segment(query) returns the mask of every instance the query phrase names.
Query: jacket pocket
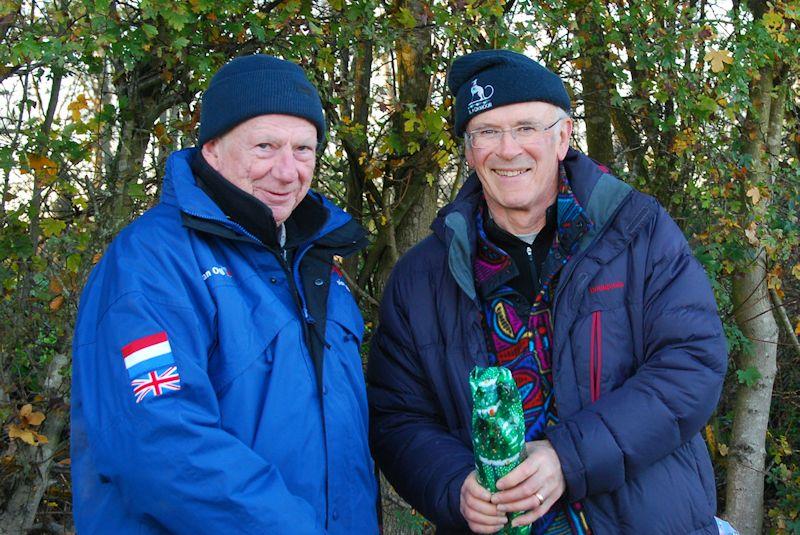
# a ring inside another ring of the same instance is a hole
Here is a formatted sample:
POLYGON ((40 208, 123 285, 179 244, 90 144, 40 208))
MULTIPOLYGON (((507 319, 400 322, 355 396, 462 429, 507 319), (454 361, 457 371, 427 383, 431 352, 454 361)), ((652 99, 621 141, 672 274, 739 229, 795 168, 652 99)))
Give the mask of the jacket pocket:
MULTIPOLYGON (((224 296, 225 306, 218 309, 217 321, 216 346, 209 357, 208 372, 215 389, 219 395, 239 376, 255 366, 261 375, 270 373, 275 356, 274 346, 278 338, 291 322, 298 323, 294 315, 273 295, 267 294, 259 296, 256 304, 248 303, 238 292, 224 296)), ((299 337, 299 325, 290 333, 289 338, 299 337)), ((217 297, 222 302, 222 295, 217 297)))
POLYGON ((602 349, 603 345, 602 332, 602 311, 594 311, 591 317, 590 340, 590 399, 593 404, 600 396, 601 388, 602 366, 602 349))
POLYGON ((580 398, 581 407, 585 407, 618 388, 635 372, 636 364, 634 353, 634 338, 632 333, 630 312, 625 305, 612 308, 596 308, 577 318, 570 330, 569 356, 574 367, 574 376, 580 398))

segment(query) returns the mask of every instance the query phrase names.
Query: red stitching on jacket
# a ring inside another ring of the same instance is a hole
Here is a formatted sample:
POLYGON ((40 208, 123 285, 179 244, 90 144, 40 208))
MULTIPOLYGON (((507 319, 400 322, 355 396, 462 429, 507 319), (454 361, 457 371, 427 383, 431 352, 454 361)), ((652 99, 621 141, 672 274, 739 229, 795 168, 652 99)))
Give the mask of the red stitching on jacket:
POLYGON ((596 311, 592 313, 592 321, 590 337, 590 398, 592 403, 596 401, 600 396, 600 391, 602 367, 602 332, 601 311, 596 311))
POLYGON ((624 282, 618 281, 620 282, 614 282, 600 285, 588 288, 592 294, 604 291, 608 291, 624 287, 624 282))

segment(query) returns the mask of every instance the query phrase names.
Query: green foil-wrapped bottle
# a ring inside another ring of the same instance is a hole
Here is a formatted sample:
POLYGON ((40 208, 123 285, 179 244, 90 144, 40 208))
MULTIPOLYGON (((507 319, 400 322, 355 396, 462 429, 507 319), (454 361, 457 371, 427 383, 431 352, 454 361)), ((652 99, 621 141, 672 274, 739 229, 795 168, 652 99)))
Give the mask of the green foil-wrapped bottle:
MULTIPOLYGON (((525 440, 525 424, 519 392, 510 371, 503 367, 491 367, 485 368, 475 367, 470 375, 470 384, 473 400, 472 427, 472 437, 478 482, 485 488, 493 493, 497 491, 496 484, 498 480, 510 472, 526 458, 525 440)), ((498 533, 518 535, 527 535, 530 531, 530 526, 511 527, 510 521, 524 512, 509 514, 509 523, 498 533)))

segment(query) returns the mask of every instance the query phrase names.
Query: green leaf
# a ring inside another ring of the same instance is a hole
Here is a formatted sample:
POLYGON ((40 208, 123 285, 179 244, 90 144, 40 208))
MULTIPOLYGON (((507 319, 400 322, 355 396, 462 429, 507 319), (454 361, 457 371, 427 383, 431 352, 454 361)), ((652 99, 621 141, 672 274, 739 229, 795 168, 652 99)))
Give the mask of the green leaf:
POLYGON ((128 195, 133 198, 142 198, 146 197, 143 184, 137 182, 133 182, 128 185, 128 195))
POLYGON ((66 262, 67 269, 72 272, 76 274, 79 270, 81 265, 81 255, 76 253, 68 256, 66 262))
POLYGON ((40 223, 41 228, 43 233, 45 237, 49 237, 60 234, 66 227, 66 223, 63 221, 55 219, 43 219, 40 223))
POLYGON ((696 104, 696 108, 701 116, 704 120, 708 119, 711 114, 717 111, 719 106, 716 100, 706 95, 702 95, 698 100, 696 104))
POLYGON ((144 24, 143 23, 142 28, 147 37, 152 39, 156 37, 158 33, 158 29, 154 26, 150 24, 144 24))
POLYGON ((737 370, 736 372, 738 381, 740 384, 744 384, 748 387, 752 387, 763 377, 760 373, 753 365, 744 370, 737 370))
POLYGON ((416 27, 417 22, 410 10, 407 8, 401 8, 397 15, 397 20, 400 24, 402 26, 408 29, 412 29, 416 27))

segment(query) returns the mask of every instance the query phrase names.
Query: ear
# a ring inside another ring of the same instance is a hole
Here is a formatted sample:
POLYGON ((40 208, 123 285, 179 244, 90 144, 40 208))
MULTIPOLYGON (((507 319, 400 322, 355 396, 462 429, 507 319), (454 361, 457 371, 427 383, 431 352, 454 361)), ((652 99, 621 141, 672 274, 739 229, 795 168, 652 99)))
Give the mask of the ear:
POLYGON ((569 143, 574 126, 572 118, 567 117, 562 120, 562 125, 559 132, 557 153, 559 161, 563 161, 566 156, 569 147, 569 143))
POLYGON ((212 168, 218 171, 219 169, 219 144, 220 138, 218 137, 210 140, 203 144, 201 151, 204 158, 212 168))
POLYGON ((464 143, 464 153, 467 164, 470 169, 474 169, 474 157, 473 150, 469 142, 465 138, 464 143))

